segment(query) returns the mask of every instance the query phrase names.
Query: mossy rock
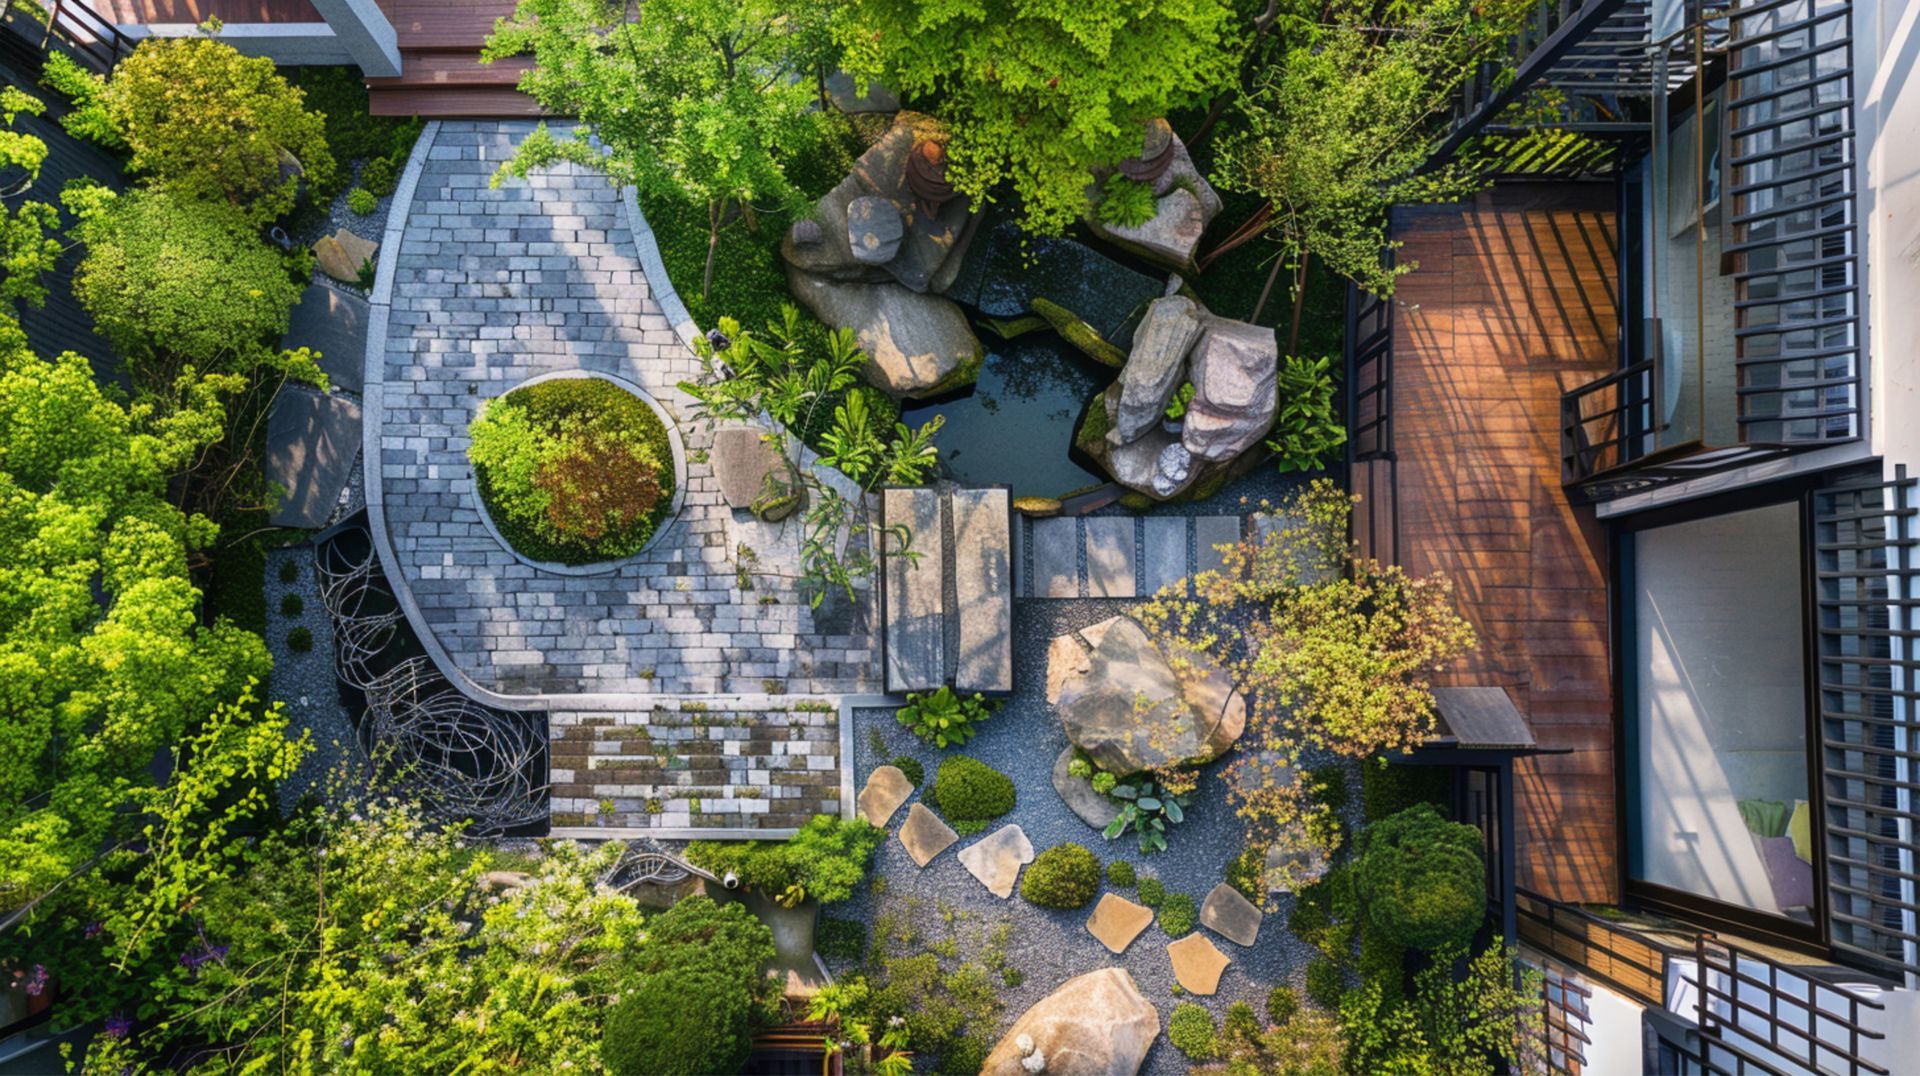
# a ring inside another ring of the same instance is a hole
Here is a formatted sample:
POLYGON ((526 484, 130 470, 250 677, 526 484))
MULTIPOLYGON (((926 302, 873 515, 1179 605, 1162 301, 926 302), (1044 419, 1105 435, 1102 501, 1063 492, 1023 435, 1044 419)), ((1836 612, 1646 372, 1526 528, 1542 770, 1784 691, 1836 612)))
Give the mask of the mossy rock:
POLYGON ((1012 318, 981 317, 978 320, 981 325, 1000 339, 1009 340, 1035 332, 1048 329, 1050 325, 1047 319, 1038 314, 1028 314, 1012 318))
POLYGON ((1130 490, 1119 498, 1118 502, 1121 507, 1133 512, 1144 512, 1154 507, 1157 502, 1150 497, 1137 491, 1130 490))
POLYGON ((1054 498, 1028 496, 1015 498, 1012 504, 1014 510, 1030 517, 1041 518, 1057 516, 1064 508, 1062 501, 1054 498))
POLYGON ((749 509, 756 519, 769 523, 778 522, 791 516, 802 505, 805 491, 789 469, 770 471, 764 477, 760 494, 751 502, 749 509))
POLYGON ((1106 434, 1112 425, 1105 401, 1106 392, 1101 391, 1086 410, 1085 418, 1075 433, 1073 443, 1074 447, 1085 454, 1104 463, 1106 448, 1106 434))
POLYGON ((1073 346, 1099 363, 1117 369, 1124 367, 1127 357, 1126 353, 1105 339, 1089 324, 1067 309, 1047 299, 1036 297, 1031 302, 1032 311, 1043 318, 1073 346))
POLYGON ((963 361, 935 384, 923 392, 914 394, 916 399, 929 399, 956 392, 971 386, 976 382, 984 363, 984 349, 976 349, 971 357, 963 361))

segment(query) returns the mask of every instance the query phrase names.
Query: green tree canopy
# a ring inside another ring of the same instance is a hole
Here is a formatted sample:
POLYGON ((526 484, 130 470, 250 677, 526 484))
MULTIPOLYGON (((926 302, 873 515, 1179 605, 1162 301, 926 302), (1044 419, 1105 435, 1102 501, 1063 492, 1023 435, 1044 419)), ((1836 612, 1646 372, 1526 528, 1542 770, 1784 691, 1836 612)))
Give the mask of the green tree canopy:
POLYGON ((748 1058, 753 1030, 770 1019, 781 987, 762 970, 775 956, 771 931, 739 904, 718 905, 704 895, 685 898, 648 924, 646 943, 635 955, 641 977, 607 1015, 602 1060, 613 1076, 693 1076, 737 1072, 748 1058))
POLYGON ((185 200, 230 202, 256 224, 279 217, 292 208, 302 173, 312 183, 325 183, 336 167, 324 137, 324 116, 305 107, 304 93, 282 79, 271 58, 246 56, 213 38, 148 38, 115 68, 98 101, 131 154, 130 166, 157 186, 185 200))
POLYGON ((808 76, 821 64, 822 32, 810 18, 768 0, 520 0, 511 19, 501 20, 482 53, 486 61, 531 53, 535 63, 519 85, 550 113, 577 117, 573 139, 558 139, 544 125, 523 141, 500 174, 523 177, 531 170, 565 159, 606 171, 613 181, 707 205, 711 238, 703 293, 711 287, 712 250, 732 208, 768 201, 798 209, 803 200, 787 174, 788 161, 818 138, 815 88, 808 76))
POLYGON ((1495 946, 1468 959, 1465 947, 1451 947, 1435 953, 1431 964, 1417 975, 1411 996, 1399 1002, 1387 1000, 1378 984, 1366 983, 1342 996, 1340 1010, 1345 1040, 1345 1072, 1392 1076, 1491 1076, 1519 1065, 1524 1044, 1541 1036, 1540 973, 1517 965, 1513 953, 1495 946), (1455 973, 1464 964, 1464 974, 1455 973))
POLYGON ((55 266, 63 247, 54 236, 59 226, 58 212, 51 204, 26 198, 38 178, 48 151, 43 139, 12 129, 18 116, 44 114, 45 102, 13 86, 0 87, 0 118, 6 126, 0 130, 0 299, 42 307, 47 293, 42 277, 55 266), (6 203, 16 203, 10 210, 6 203))
POLYGON ((1229 82, 1238 67, 1241 35, 1229 0, 1122 0, 1100 3, 1044 3, 1033 0, 849 0, 839 29, 847 68, 861 79, 877 80, 943 120, 950 131, 948 179, 960 190, 980 201, 1008 181, 1021 200, 1023 225, 1036 234, 1058 234, 1085 212, 1092 170, 1140 153, 1144 122, 1206 99, 1229 82))

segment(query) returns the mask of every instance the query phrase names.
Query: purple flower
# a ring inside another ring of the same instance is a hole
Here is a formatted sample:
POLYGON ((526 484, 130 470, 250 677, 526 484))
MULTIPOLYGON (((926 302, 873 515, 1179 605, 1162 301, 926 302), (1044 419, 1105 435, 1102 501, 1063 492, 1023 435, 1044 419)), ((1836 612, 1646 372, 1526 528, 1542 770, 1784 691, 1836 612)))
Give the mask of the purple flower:
POLYGON ((118 1039, 127 1035, 133 1029, 133 1020, 122 1013, 116 1013, 106 1018, 104 1026, 104 1033, 110 1038, 118 1039))
POLYGON ((23 985, 24 990, 29 996, 38 997, 44 993, 49 980, 49 974, 43 965, 35 964, 31 973, 27 976, 23 985))
POLYGON ((83 937, 90 940, 98 936, 103 930, 103 923, 96 921, 87 924, 83 930, 83 937))
POLYGON ((209 962, 223 963, 230 947, 226 945, 213 945, 203 942, 198 948, 189 950, 181 955, 179 963, 188 970, 196 971, 209 962))

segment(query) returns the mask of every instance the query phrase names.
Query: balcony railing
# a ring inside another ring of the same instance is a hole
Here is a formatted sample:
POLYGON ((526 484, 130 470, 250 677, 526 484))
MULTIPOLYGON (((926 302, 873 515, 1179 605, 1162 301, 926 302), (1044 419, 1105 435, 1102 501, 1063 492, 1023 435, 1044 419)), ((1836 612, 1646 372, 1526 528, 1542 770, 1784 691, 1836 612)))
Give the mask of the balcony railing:
POLYGON ((1644 360, 1564 393, 1561 402, 1562 483, 1571 486, 1626 466, 1645 455, 1646 434, 1653 428, 1654 360, 1644 360))
POLYGON ((45 35, 39 45, 44 52, 57 38, 80 58, 102 72, 110 69, 123 57, 133 50, 135 42, 120 31, 117 25, 80 0, 54 0, 49 4, 45 35))
POLYGON ((1702 935, 1695 944, 1695 1020, 1701 1031, 1700 1063, 1709 1072, 1737 1076, 1774 1073, 1794 1069, 1837 1076, 1888 1076, 1890 1069, 1866 1056, 1869 1044, 1884 1041, 1887 1035, 1869 1026, 1873 1015, 1884 1011, 1884 1004, 1842 987, 1824 984, 1804 970, 1786 967, 1768 955, 1726 940, 1702 935))

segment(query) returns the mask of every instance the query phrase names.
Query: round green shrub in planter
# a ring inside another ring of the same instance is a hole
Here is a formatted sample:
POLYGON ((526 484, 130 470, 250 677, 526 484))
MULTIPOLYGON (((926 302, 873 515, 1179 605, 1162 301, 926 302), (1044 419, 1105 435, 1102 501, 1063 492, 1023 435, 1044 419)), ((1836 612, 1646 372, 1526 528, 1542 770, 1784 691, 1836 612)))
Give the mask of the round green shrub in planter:
POLYGON ((1012 810, 1016 801, 1015 789, 1010 777, 969 756, 954 756, 941 761, 934 780, 934 791, 939 810, 955 831, 963 836, 981 832, 994 819, 1012 810))
POLYGON ((482 503, 504 539, 520 554, 533 560, 579 565, 631 556, 645 547, 670 511, 677 482, 669 432, 648 403, 605 378, 569 377, 531 383, 488 402, 471 424, 468 454, 482 503))
POLYGON ((1432 804, 1419 804, 1372 824, 1361 834, 1354 874, 1356 893, 1369 923, 1387 940, 1405 947, 1431 951, 1447 945, 1468 943, 1486 915, 1487 905, 1480 833, 1474 827, 1446 820, 1432 804))
POLYGON ((1196 922, 1196 905, 1192 896, 1178 892, 1167 894, 1159 909, 1159 920, 1162 930, 1171 937, 1178 938, 1192 932, 1196 922))
POLYGON ((1101 863, 1089 849, 1077 843, 1068 843, 1049 848, 1042 852, 1026 870, 1020 884, 1021 896, 1030 903, 1047 908, 1068 909, 1084 907, 1097 895, 1100 887, 1101 863))
POLYGON ((1175 1008, 1168 1022, 1168 1039, 1187 1059, 1199 1061, 1212 1059, 1217 1056, 1218 1048, 1215 1022, 1213 1016, 1204 1006, 1191 1002, 1184 1002, 1175 1008))

